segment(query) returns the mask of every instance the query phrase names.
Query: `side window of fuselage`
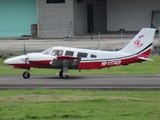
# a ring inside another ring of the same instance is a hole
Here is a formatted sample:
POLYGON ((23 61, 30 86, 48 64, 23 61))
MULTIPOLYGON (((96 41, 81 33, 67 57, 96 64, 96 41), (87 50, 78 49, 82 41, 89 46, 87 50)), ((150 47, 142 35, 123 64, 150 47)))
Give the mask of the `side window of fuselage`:
POLYGON ((78 52, 77 57, 86 58, 87 58, 88 53, 78 52))
POLYGON ((92 58, 96 58, 97 56, 93 54, 92 53, 90 57, 92 58))
POLYGON ((72 51, 66 51, 65 55, 69 56, 73 56, 74 52, 72 51))

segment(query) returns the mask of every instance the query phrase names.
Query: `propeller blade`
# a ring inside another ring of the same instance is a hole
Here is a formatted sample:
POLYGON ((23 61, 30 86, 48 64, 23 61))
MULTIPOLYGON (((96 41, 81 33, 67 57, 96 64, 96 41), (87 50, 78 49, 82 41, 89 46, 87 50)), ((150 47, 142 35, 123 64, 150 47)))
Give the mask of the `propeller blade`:
POLYGON ((26 49, 25 42, 23 48, 24 55, 26 55, 26 49))
POLYGON ((24 42, 23 50, 24 54, 26 57, 24 59, 25 63, 25 67, 27 70, 27 66, 28 58, 26 51, 27 53, 26 47, 24 42))

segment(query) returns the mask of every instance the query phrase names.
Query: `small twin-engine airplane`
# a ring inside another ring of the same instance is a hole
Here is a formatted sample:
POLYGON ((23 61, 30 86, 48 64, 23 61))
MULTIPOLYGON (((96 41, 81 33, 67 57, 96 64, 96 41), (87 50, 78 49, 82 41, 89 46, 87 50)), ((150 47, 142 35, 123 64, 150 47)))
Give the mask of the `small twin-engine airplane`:
POLYGON ((150 55, 153 39, 154 39, 155 29, 151 28, 143 28, 130 42, 127 46, 122 49, 118 51, 108 51, 96 50, 84 49, 65 47, 58 46, 49 48, 39 53, 30 53, 8 59, 4 61, 4 63, 12 66, 15 68, 25 69, 25 73, 24 71, 23 76, 24 79, 28 79, 30 76, 29 70, 33 67, 34 68, 43 68, 60 69, 59 76, 62 78, 68 78, 68 69, 89 70, 94 69, 98 69, 107 68, 115 66, 126 65, 133 63, 146 61, 149 60, 153 61, 147 57, 150 55))

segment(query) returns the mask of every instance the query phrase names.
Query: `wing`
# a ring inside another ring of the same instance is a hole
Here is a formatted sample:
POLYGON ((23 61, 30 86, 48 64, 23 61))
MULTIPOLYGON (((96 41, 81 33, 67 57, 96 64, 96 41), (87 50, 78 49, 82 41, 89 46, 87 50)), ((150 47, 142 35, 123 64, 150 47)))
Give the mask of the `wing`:
POLYGON ((64 67, 68 67, 70 69, 77 69, 80 63, 81 59, 82 58, 77 57, 67 56, 57 56, 57 58, 54 58, 51 62, 50 64, 55 68, 62 69, 64 67))

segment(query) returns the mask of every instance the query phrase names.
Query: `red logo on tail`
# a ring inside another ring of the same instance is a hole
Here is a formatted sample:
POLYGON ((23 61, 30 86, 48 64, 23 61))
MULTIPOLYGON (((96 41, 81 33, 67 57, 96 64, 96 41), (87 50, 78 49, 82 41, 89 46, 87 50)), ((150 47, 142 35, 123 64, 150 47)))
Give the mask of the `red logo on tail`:
POLYGON ((137 48, 142 47, 143 43, 141 43, 141 41, 139 39, 135 41, 134 44, 137 48))

